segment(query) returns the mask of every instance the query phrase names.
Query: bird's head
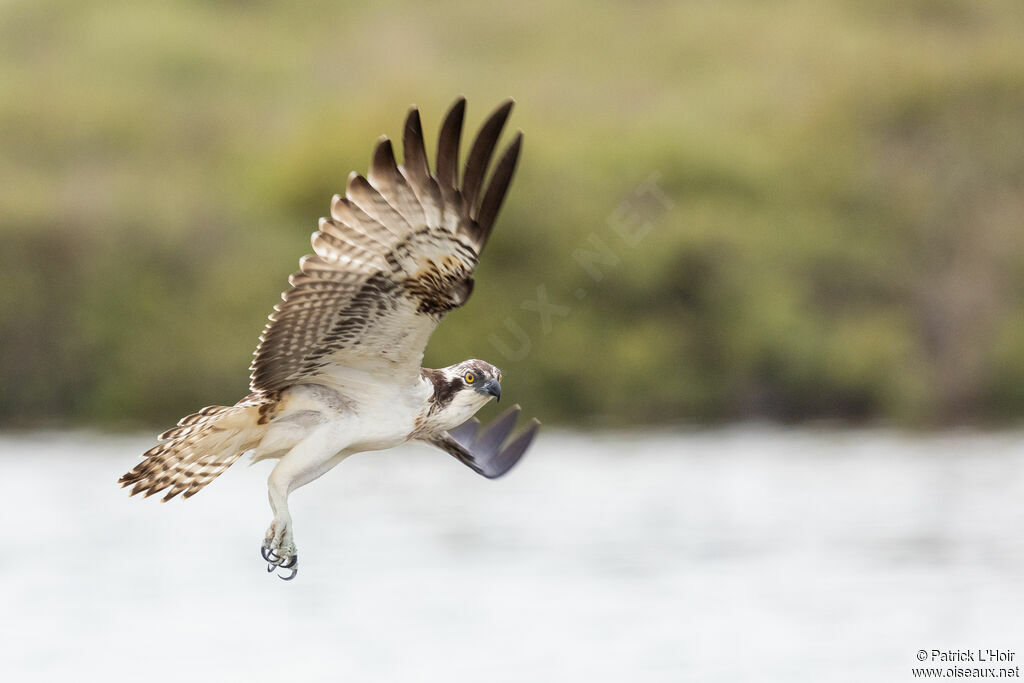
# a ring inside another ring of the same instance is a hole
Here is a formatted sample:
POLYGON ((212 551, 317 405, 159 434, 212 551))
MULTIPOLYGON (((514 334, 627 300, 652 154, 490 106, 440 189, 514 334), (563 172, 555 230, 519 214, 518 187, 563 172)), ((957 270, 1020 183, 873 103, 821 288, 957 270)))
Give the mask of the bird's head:
POLYGON ((470 418, 492 398, 500 400, 502 373, 498 368, 484 361, 472 359, 437 370, 423 370, 424 377, 432 382, 434 387, 431 410, 440 429, 449 429, 461 424, 470 418))

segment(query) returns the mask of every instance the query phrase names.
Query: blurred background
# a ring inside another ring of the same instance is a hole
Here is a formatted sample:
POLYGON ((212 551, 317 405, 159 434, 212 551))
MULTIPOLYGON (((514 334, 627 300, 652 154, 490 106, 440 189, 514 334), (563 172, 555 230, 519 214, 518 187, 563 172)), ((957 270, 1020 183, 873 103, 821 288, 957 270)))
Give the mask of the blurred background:
POLYGON ((552 680, 909 680, 917 648, 1024 647, 1020 483, 1024 465, 1024 223, 1024 5, 1017 0, 575 2, 137 2, 14 0, 0 4, 0 462, 16 498, 0 524, 0 591, 13 610, 3 626, 19 679, 175 677, 157 643, 203 639, 196 659, 215 680, 280 676, 299 665, 264 654, 269 642, 299 654, 305 678, 552 680), (352 463, 294 498, 304 571, 290 589, 261 574, 256 550, 266 522, 261 468, 232 470, 187 506, 128 501, 112 484, 160 430, 203 405, 232 403, 246 394, 249 359, 265 320, 349 170, 365 171, 377 135, 399 138, 407 107, 419 105, 430 146, 446 107, 460 93, 468 98, 471 129, 505 96, 517 99, 510 126, 525 131, 524 154, 469 302, 438 328, 425 362, 436 367, 479 356, 503 368, 506 395, 548 426, 532 453, 507 482, 491 485, 416 447, 352 463), (86 644, 89 657, 53 656, 54 634, 86 644))
POLYGON ((1024 8, 1015 0, 860 2, 694 2, 504 3, 7 2, 1 14, 0 202, 3 206, 0 310, 0 422, 160 426, 201 405, 232 402, 245 393, 248 361, 260 330, 321 215, 352 169, 365 171, 377 135, 399 136, 407 106, 418 104, 431 137, 456 94, 467 95, 472 128, 505 96, 518 98, 511 125, 527 133, 523 161, 468 307, 453 314, 434 340, 427 361, 440 366, 478 355, 502 366, 516 397, 553 423, 615 424, 835 418, 932 425, 1017 420, 1024 404, 1024 8), (521 303, 537 300, 540 285, 553 305, 548 322, 521 303), (589 271, 578 249, 603 257, 589 271))

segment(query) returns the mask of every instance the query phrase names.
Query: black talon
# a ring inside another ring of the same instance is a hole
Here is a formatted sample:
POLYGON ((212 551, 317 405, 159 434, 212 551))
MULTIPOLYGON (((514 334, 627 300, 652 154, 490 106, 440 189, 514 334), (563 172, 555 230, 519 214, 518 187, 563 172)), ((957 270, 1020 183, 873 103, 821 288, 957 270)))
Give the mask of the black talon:
POLYGON ((290 569, 292 573, 288 576, 278 575, 282 580, 289 581, 294 579, 298 571, 297 566, 298 558, 297 554, 291 556, 286 565, 284 562, 286 557, 279 555, 273 548, 262 547, 260 552, 263 559, 268 563, 267 568, 267 573, 272 573, 279 569, 290 569))
POLYGON ((284 576, 279 574, 279 578, 286 581, 291 581, 296 577, 298 570, 297 564, 298 560, 297 554, 291 557, 290 561, 286 564, 279 565, 279 569, 290 569, 292 573, 288 576, 284 576))

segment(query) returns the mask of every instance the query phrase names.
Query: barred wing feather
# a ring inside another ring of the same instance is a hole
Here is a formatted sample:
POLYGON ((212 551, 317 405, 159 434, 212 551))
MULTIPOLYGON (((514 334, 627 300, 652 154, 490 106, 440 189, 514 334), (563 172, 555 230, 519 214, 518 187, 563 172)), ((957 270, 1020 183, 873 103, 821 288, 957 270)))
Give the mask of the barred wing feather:
POLYGON ((345 195, 333 197, 330 218, 322 218, 311 239, 314 253, 304 257, 264 330, 251 367, 251 389, 256 392, 272 392, 312 379, 332 365, 360 368, 396 367, 417 374, 427 340, 446 312, 464 304, 473 290, 472 275, 511 181, 521 146, 521 133, 517 133, 498 160, 488 183, 484 183, 497 143, 512 106, 511 99, 502 104, 485 120, 470 149, 460 183, 457 162, 466 101, 460 97, 447 113, 439 134, 435 174, 429 170, 418 109, 410 109, 403 132, 404 164, 398 167, 388 138, 378 140, 367 176, 350 175, 345 195))

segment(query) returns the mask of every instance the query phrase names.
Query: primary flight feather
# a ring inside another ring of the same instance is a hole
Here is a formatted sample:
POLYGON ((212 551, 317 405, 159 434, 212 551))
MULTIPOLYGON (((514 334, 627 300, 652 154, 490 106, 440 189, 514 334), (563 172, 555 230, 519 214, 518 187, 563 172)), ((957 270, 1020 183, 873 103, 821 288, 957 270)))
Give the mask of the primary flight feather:
POLYGON ((311 238, 314 254, 304 256, 262 334, 251 367, 250 394, 233 406, 210 406, 179 421, 119 483, 147 496, 164 491, 163 500, 194 495, 247 451, 256 459, 278 459, 267 483, 274 516, 260 550, 269 570, 286 569, 294 579, 298 559, 287 501, 289 493, 322 475, 352 453, 389 448, 414 439, 438 446, 489 479, 503 475, 521 458, 537 431, 538 421, 507 443, 520 409, 515 405, 482 431, 473 415, 491 398, 500 398, 501 371, 485 361, 469 360, 438 370, 420 368, 428 338, 447 312, 466 303, 473 289, 473 273, 509 187, 521 149, 522 133, 515 134, 487 175, 513 101, 505 101, 485 121, 470 147, 460 179, 458 158, 466 101, 459 97, 444 118, 438 140, 434 173, 430 171, 418 109, 410 109, 403 131, 403 164, 397 165, 390 141, 383 136, 375 147, 368 176, 350 175, 345 194, 332 199, 329 218, 322 218, 311 238))

